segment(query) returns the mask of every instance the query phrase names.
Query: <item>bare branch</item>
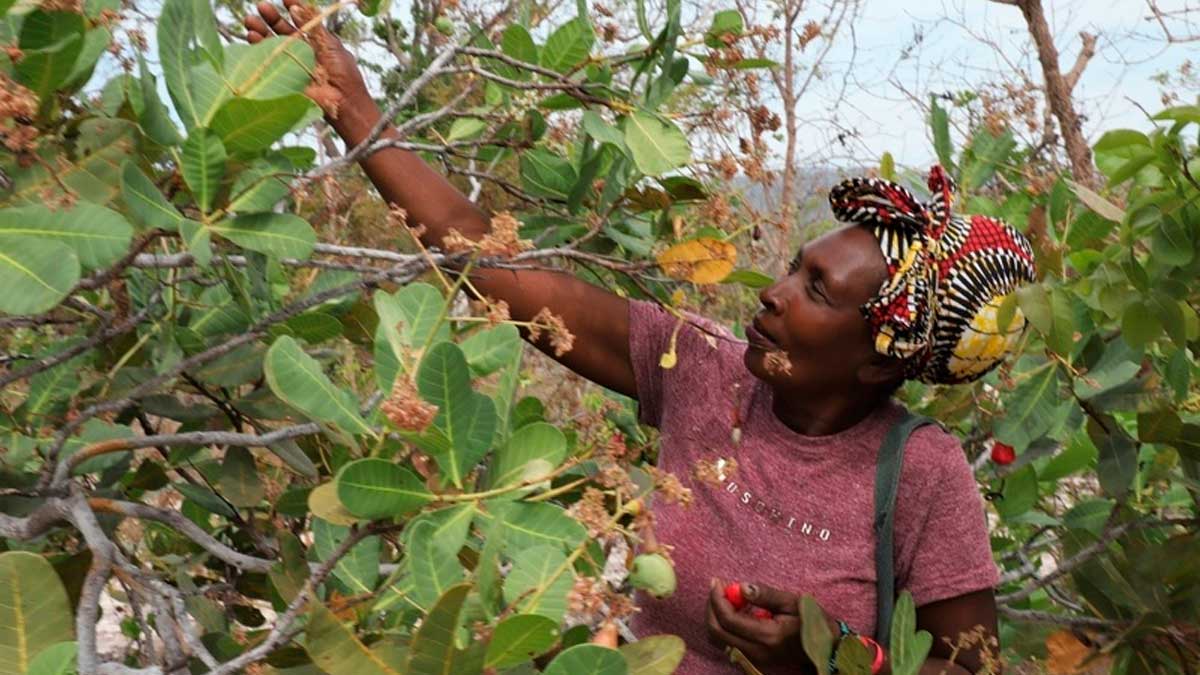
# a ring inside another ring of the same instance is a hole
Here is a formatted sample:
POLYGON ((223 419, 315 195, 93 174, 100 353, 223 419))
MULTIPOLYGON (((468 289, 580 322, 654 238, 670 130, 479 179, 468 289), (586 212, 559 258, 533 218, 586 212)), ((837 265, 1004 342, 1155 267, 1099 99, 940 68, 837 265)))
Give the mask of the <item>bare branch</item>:
POLYGON ((154 521, 169 525, 211 554, 229 565, 248 572, 268 572, 274 561, 243 554, 227 546, 210 535, 181 513, 170 509, 162 509, 143 504, 93 497, 88 500, 89 506, 96 511, 115 514, 127 517, 154 521))
POLYGON ((1080 35, 1082 42, 1082 46, 1075 63, 1069 72, 1065 75, 1065 79, 1068 91, 1073 91, 1087 65, 1096 53, 1097 36, 1093 34, 1081 31, 1080 35))

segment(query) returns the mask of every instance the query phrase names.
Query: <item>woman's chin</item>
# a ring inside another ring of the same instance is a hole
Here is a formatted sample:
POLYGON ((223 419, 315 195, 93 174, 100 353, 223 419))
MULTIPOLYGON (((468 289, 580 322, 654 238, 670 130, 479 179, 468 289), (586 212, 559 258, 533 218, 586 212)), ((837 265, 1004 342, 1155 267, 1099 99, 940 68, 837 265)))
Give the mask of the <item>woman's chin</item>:
POLYGON ((748 344, 743 356, 743 362, 747 369, 758 379, 768 381, 772 379, 771 375, 767 370, 765 364, 766 352, 760 348, 752 344, 748 344))

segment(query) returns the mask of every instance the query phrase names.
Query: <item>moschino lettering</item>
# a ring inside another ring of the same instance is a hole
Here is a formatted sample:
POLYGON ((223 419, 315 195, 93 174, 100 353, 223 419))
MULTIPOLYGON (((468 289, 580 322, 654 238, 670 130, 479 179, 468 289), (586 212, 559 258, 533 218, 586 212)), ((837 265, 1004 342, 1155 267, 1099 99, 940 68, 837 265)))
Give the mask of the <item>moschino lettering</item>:
POLYGON ((755 495, 752 491, 745 489, 735 481, 730 480, 725 483, 725 492, 732 496, 741 505, 750 509, 756 514, 765 518, 774 525, 780 526, 789 531, 805 537, 812 537, 822 542, 827 542, 831 536, 831 532, 828 528, 818 527, 810 522, 798 519, 782 512, 780 508, 755 495))

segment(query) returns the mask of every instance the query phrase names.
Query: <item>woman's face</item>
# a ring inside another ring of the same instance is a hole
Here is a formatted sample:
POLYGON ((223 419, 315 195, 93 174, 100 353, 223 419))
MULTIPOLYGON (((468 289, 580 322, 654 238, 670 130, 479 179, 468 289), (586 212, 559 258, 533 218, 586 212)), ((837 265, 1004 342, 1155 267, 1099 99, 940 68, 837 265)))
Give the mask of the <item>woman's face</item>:
POLYGON ((887 276, 886 263, 873 234, 860 226, 848 226, 828 233, 802 246, 789 268, 788 274, 760 292, 762 307, 746 330, 749 344, 743 360, 753 374, 779 388, 801 390, 848 391, 859 385, 860 368, 876 357, 869 328, 859 308, 876 295, 887 276), (784 351, 791 369, 782 369, 768 361, 768 353, 784 351))

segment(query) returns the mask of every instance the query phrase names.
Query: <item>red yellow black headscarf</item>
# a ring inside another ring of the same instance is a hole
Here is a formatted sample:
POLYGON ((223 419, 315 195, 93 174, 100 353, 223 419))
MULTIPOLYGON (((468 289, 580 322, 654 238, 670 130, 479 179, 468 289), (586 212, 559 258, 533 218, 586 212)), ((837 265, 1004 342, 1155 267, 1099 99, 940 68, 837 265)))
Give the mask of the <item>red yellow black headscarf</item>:
POLYGON ((930 383, 950 384, 974 381, 996 366, 1014 348, 1027 324, 1019 308, 1005 331, 999 328, 996 315, 1004 298, 1022 284, 1035 280, 1032 249, 1026 237, 999 219, 978 215, 959 217, 952 213, 955 185, 940 166, 934 166, 927 179, 932 201, 924 204, 903 187, 885 180, 866 178, 848 179, 831 190, 828 198, 837 219, 862 225, 874 232, 888 266, 889 276, 876 296, 860 308, 872 328, 877 352, 905 360, 907 377, 930 383))

